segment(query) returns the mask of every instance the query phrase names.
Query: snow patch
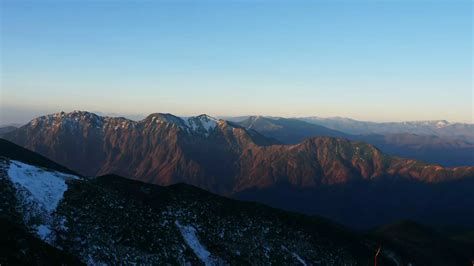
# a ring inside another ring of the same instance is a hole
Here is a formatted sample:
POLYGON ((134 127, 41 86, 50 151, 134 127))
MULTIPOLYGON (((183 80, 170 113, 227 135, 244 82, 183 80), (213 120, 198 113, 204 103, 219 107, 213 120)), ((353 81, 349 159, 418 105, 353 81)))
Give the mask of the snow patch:
POLYGON ((401 264, 398 259, 394 252, 393 252, 389 250, 384 250, 382 254, 387 258, 393 261, 396 266, 400 266, 401 264))
POLYGON ((17 161, 11 160, 10 159, 7 174, 8 177, 11 181, 16 190, 16 197, 18 201, 18 207, 23 213, 23 220, 26 225, 31 224, 31 229, 36 233, 39 238, 48 243, 52 240, 52 232, 51 228, 54 218, 53 214, 63 197, 64 193, 68 188, 65 180, 76 179, 80 179, 76 176, 53 171, 48 171, 44 169, 17 161))
POLYGON ((180 231, 184 239, 188 246, 192 249, 195 254, 206 266, 209 265, 215 265, 215 264, 212 259, 211 254, 199 241, 199 240, 196 234, 196 230, 194 227, 190 226, 181 225, 178 221, 174 221, 177 227, 180 231))
POLYGON ((207 115, 200 115, 195 117, 191 117, 186 120, 186 123, 190 130, 194 132, 203 133, 207 136, 209 135, 210 131, 214 129, 218 124, 219 120, 215 118, 211 117, 207 115))
POLYGON ((449 122, 442 120, 444 121, 439 121, 436 123, 436 127, 438 128, 442 128, 448 126, 449 124, 449 122))
POLYGON ((305 266, 307 265, 305 261, 297 254, 293 252, 292 253, 293 257, 295 257, 301 264, 305 266))
POLYGON ((220 120, 210 116, 204 114, 196 116, 188 117, 179 117, 169 114, 162 114, 159 113, 150 115, 150 121, 157 124, 167 123, 166 126, 170 125, 174 125, 184 130, 189 133, 195 133, 204 135, 207 137, 212 130, 216 128, 220 120))
POLYGON ((286 251, 290 253, 291 253, 292 256, 300 263, 304 266, 306 266, 307 265, 305 261, 296 253, 295 252, 291 252, 283 245, 281 245, 281 249, 286 251))
POLYGON ((42 224, 42 225, 37 226, 36 230, 37 234, 43 241, 47 241, 52 232, 49 226, 47 225, 42 224))
POLYGON ((65 181, 69 179, 78 179, 78 177, 53 171, 47 171, 43 169, 17 161, 11 160, 8 171, 8 175, 13 184, 19 188, 25 189, 29 192, 30 196, 28 200, 34 201, 40 204, 48 213, 52 213, 62 199, 64 193, 68 188, 65 181))
POLYGON ((255 116, 257 117, 253 117, 253 119, 251 123, 247 128, 249 129, 253 129, 253 127, 257 120, 261 118, 261 116, 255 116))

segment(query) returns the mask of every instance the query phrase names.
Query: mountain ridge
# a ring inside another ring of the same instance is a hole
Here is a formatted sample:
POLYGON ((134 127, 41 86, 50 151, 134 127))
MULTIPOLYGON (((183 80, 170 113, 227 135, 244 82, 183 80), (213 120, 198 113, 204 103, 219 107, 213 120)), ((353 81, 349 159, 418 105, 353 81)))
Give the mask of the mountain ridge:
MULTIPOLYGON (((191 131, 174 123, 159 121, 153 116, 136 123, 120 118, 105 121, 92 115, 78 117, 67 118, 65 123, 55 119, 37 119, 44 122, 31 123, 4 136, 8 140, 46 156, 85 176, 113 174, 152 184, 165 185, 183 182, 226 196, 263 202, 272 206, 312 214, 319 214, 349 226, 373 226, 402 218, 414 218, 422 222, 436 221, 447 222, 444 218, 449 206, 440 201, 438 207, 431 208, 429 202, 438 202, 436 197, 453 197, 452 189, 463 191, 469 187, 474 179, 474 166, 448 168, 415 160, 387 155, 372 145, 340 138, 324 137, 309 138, 298 144, 284 145, 257 132, 232 123, 221 120, 210 131, 191 131), (399 196, 409 190, 413 190, 413 197, 397 207, 399 196), (423 208, 413 210, 409 201, 414 201, 428 208, 425 214, 420 213, 423 208), (351 205, 351 209, 344 213, 332 211, 351 205), (359 214, 368 210, 374 211, 364 215, 372 218, 368 220, 359 214), (343 199, 348 197, 354 197, 349 205, 343 199), (383 206, 393 206, 394 211, 383 206), (370 201, 381 202, 374 205, 370 201), (358 199, 355 195, 364 195, 358 199), (324 204, 334 208, 325 208, 324 204), (373 216, 374 212, 382 215, 373 216), (350 213, 354 218, 348 219, 350 213)), ((468 197, 465 202, 461 202, 453 214, 461 218, 464 211, 474 206, 468 197)), ((464 217, 467 224, 474 217, 464 217)))
POLYGON ((318 136, 325 136, 345 138, 354 141, 363 141, 372 144, 376 146, 386 153, 391 155, 416 159, 430 163, 441 164, 445 166, 467 166, 474 165, 474 144, 465 140, 461 139, 431 135, 420 135, 412 133, 395 133, 375 134, 355 135, 333 130, 320 125, 295 119, 260 117, 251 117, 238 123, 244 127, 253 129, 268 137, 274 138, 285 144, 296 144, 301 142, 308 138, 318 136))
MULTIPOLYGON (((28 124, 13 132, 8 133, 4 137, 56 160, 85 175, 95 175, 115 173, 150 182, 150 178, 164 176, 162 181, 150 183, 167 184, 180 181, 185 176, 202 180, 214 176, 222 181, 222 177, 240 182, 251 176, 261 180, 267 178, 268 182, 278 181, 280 176, 290 175, 289 182, 310 184, 319 181, 313 177, 334 179, 323 181, 329 184, 340 178, 347 181, 349 177, 367 178, 387 176, 395 176, 433 181, 448 180, 451 174, 454 178, 468 176, 474 167, 444 168, 438 165, 432 166, 413 160, 387 156, 371 145, 341 139, 322 137, 309 138, 295 145, 281 145, 241 126, 222 120, 212 120, 209 126, 198 122, 207 123, 211 120, 205 115, 189 118, 190 124, 186 124, 184 119, 168 114, 153 114, 138 122, 119 118, 104 118, 88 112, 74 112, 68 114, 60 113, 34 119, 28 124), (73 168, 69 159, 63 160, 69 151, 82 150, 86 153, 77 155, 78 160, 73 168), (297 182, 302 174, 294 166, 307 168, 311 175, 297 182), (138 167, 125 169, 121 166, 125 161, 138 167), (148 158, 158 164, 154 167, 143 163, 148 158), (262 174, 258 163, 269 164, 262 174), (273 174, 268 175, 268 169, 273 169, 273 174), (298 154, 306 154, 302 157, 294 157, 298 154), (93 167, 86 166, 89 162, 93 163, 93 167), (90 171, 84 172, 85 167, 90 171), (285 162, 282 158, 291 162, 285 162)), ((203 187, 209 188, 209 184, 203 187)))

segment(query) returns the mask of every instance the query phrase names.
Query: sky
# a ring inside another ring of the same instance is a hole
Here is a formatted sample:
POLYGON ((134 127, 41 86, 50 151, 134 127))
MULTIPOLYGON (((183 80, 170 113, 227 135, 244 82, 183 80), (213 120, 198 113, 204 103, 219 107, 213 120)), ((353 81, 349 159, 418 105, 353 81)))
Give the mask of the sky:
POLYGON ((473 7, 472 1, 406 1, 402 0, 340 1, 151 1, 75 0, 50 1, 1 0, 1 58, 0 123, 22 123, 39 115, 61 111, 84 110, 103 113, 136 116, 157 112, 165 112, 184 116, 201 114, 220 115, 324 116, 342 116, 361 120, 384 121, 428 120, 442 119, 472 123, 474 114, 472 37, 473 7))

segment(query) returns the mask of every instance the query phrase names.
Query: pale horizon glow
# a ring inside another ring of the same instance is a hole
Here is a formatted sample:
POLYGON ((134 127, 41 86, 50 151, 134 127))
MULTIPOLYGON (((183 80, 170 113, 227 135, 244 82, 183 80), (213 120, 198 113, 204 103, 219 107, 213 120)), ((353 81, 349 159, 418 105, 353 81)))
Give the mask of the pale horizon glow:
POLYGON ((323 117, 345 117, 365 121, 388 122, 431 120, 473 123, 474 114, 472 80, 472 1, 324 1, 302 2, 285 1, 271 2, 230 1, 225 3, 218 1, 24 1, 3 0, 1 4, 1 57, 0 124, 24 123, 37 116, 57 112, 78 110, 137 117, 159 112, 185 116, 208 114, 214 116, 233 116, 256 115, 290 117, 316 116, 323 117))

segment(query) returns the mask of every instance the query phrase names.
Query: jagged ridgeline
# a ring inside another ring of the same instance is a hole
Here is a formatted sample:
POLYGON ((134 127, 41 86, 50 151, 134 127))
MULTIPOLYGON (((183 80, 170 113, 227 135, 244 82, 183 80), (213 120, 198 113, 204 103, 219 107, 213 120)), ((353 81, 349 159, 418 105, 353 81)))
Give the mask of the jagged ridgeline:
POLYGON ((293 145, 279 145, 278 141, 264 136, 254 131, 224 120, 220 120, 204 115, 187 118, 182 118, 167 114, 153 114, 140 121, 134 121, 123 118, 102 117, 88 112, 75 111, 71 113, 59 113, 37 118, 21 128, 5 134, 4 138, 52 159, 81 174, 94 176, 112 173, 155 184, 166 185, 178 182, 186 182, 214 192, 229 194, 250 187, 267 187, 282 183, 289 183, 298 187, 313 187, 323 184, 343 183, 352 180, 372 180, 388 178, 413 179, 428 182, 434 182, 474 177, 474 167, 447 168, 410 159, 388 156, 372 145, 361 142, 352 142, 342 138, 320 137, 310 138, 293 145))

